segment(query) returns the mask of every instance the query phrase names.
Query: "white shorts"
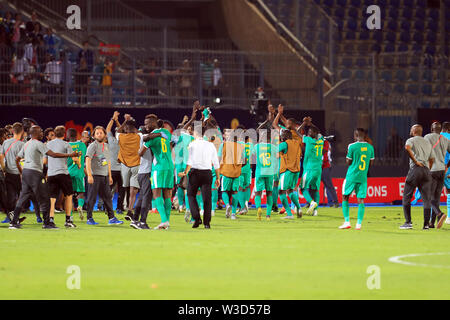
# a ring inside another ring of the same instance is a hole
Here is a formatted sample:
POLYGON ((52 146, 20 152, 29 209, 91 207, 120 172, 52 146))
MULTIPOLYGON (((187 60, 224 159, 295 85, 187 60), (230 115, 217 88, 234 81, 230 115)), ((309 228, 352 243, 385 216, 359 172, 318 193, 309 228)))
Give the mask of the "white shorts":
POLYGON ((139 184, 138 179, 139 166, 131 167, 127 167, 126 165, 122 164, 121 165, 121 174, 123 183, 123 187, 127 188, 130 187, 140 188, 139 184))

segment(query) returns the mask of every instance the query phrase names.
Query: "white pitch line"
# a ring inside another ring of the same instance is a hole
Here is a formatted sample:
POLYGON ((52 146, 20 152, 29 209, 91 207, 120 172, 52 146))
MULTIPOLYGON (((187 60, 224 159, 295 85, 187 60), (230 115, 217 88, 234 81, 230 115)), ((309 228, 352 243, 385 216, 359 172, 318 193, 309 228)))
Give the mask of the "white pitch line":
POLYGON ((404 261, 402 259, 410 257, 430 256, 437 255, 450 255, 450 252, 442 252, 440 253, 425 253, 411 254, 396 256, 392 257, 388 259, 389 262, 407 265, 412 266, 428 267, 437 268, 441 268, 450 269, 450 265, 438 265, 419 263, 404 261))

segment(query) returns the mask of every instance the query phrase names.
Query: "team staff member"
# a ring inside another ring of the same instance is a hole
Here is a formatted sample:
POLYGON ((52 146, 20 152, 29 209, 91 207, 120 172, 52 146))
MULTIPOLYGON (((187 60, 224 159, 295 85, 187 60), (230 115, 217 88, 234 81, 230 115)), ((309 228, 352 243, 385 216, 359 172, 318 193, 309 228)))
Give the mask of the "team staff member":
POLYGON ((84 219, 83 212, 83 208, 85 201, 85 160, 87 149, 86 145, 81 141, 77 141, 77 131, 73 128, 69 128, 67 131, 67 137, 69 144, 72 148, 72 150, 77 152, 81 155, 76 158, 68 158, 67 162, 69 175, 72 181, 72 186, 75 196, 75 200, 77 200, 76 206, 80 219, 83 220, 84 219))
POLYGON ((429 229, 429 225, 431 213, 431 187, 432 179, 430 169, 432 166, 435 158, 434 151, 431 144, 422 137, 423 129, 421 125, 417 124, 411 127, 410 135, 413 137, 406 141, 405 148, 410 158, 410 168, 406 178, 403 196, 403 208, 405 219, 405 223, 399 229, 412 229, 411 212, 411 200, 417 186, 418 187, 423 199, 424 215, 424 222, 423 229, 425 230, 429 229))
MULTIPOLYGON (((14 137, 4 141, 0 149, 0 162, 5 162, 5 181, 7 198, 5 211, 8 213, 13 211, 21 190, 21 179, 19 170, 16 164, 16 158, 25 143, 22 141, 24 133, 23 125, 17 122, 12 125, 14 137)), ((8 217, 1 223, 10 223, 10 219, 8 217)))
MULTIPOLYGON (((55 205, 56 201, 61 191, 64 195, 64 207, 66 215, 66 221, 64 226, 67 228, 75 228, 76 226, 71 220, 71 216, 73 203, 72 200, 73 192, 72 181, 68 172, 67 159, 61 158, 46 157, 43 162, 48 164, 47 179, 50 192, 50 221, 54 223, 55 205)), ((67 142, 63 140, 65 135, 65 126, 57 126, 55 129, 55 138, 46 145, 48 149, 56 153, 68 153, 66 154, 74 153, 79 156, 78 152, 73 152, 71 145, 67 142)))
POLYGON ((65 158, 78 156, 78 153, 74 152, 69 154, 56 153, 48 149, 46 145, 42 142, 43 132, 40 126, 34 126, 30 129, 31 139, 23 147, 16 158, 16 164, 22 176, 22 189, 11 220, 10 229, 17 229, 21 228, 19 221, 19 217, 22 207, 34 196, 37 200, 44 217, 43 229, 53 229, 58 228, 50 220, 49 209, 50 211, 50 201, 48 187, 43 174, 43 159, 45 155, 55 158, 65 158), (23 171, 19 163, 22 158, 25 159, 23 171))
POLYGON ((95 141, 88 146, 86 157, 86 169, 88 177, 88 182, 90 185, 88 194, 87 223, 89 225, 95 225, 99 224, 93 219, 93 209, 98 195, 102 198, 109 220, 109 225, 114 225, 123 224, 123 221, 118 220, 114 215, 110 186, 113 183, 111 173, 111 165, 108 145, 104 142, 106 135, 106 131, 102 126, 98 126, 94 129, 93 134, 95 141))
POLYGON ((431 169, 431 174, 432 180, 430 192, 431 192, 431 198, 432 216, 430 226, 430 228, 435 228, 436 217, 438 222, 436 226, 439 230, 440 229, 448 216, 439 209, 441 195, 444 184, 446 170, 445 157, 447 152, 450 152, 450 142, 447 138, 440 134, 441 133, 442 125, 438 122, 434 122, 431 127, 431 133, 424 137, 432 146, 435 156, 435 160, 431 169))
MULTIPOLYGON (((198 131, 194 131, 195 141, 191 142, 188 148, 188 157, 187 166, 184 172, 180 173, 179 176, 183 177, 189 174, 187 193, 192 216, 194 220, 193 228, 198 228, 202 222, 196 197, 198 190, 201 190, 204 206, 203 222, 206 229, 210 229, 211 214, 212 206, 212 168, 214 168, 217 177, 219 174, 219 170, 220 166, 216 148, 213 143, 210 142, 203 139, 203 133, 198 131)), ((216 179, 215 187, 220 187, 220 180, 216 179)))

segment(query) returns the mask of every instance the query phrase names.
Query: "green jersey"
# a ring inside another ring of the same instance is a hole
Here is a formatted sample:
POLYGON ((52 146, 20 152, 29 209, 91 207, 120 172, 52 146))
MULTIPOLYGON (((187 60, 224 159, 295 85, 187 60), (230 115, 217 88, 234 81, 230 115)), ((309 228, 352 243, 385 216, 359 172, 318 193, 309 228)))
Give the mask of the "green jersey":
POLYGON ((348 148, 347 159, 352 160, 352 164, 349 167, 346 176, 346 181, 352 182, 363 183, 367 181, 367 176, 369 168, 370 161, 374 159, 374 150, 373 146, 366 142, 356 142, 349 145, 348 148))
POLYGON ((255 177, 263 177, 272 176, 276 174, 277 167, 278 162, 277 155, 278 148, 275 145, 266 143, 257 143, 252 149, 252 155, 256 155, 256 168, 255 177))
POLYGON ((152 139, 145 143, 145 147, 150 148, 154 156, 152 166, 152 172, 155 171, 173 170, 174 168, 170 143, 171 139, 171 134, 168 130, 164 129, 158 129, 153 131, 153 133, 161 133, 163 137, 159 137, 152 139))
POLYGON ((303 136, 303 142, 305 145, 305 149, 303 166, 305 170, 322 170, 323 154, 324 141, 323 137, 316 139, 312 138, 308 136, 303 136))
POLYGON ((253 144, 249 142, 248 143, 240 142, 238 142, 242 145, 244 145, 244 151, 246 162, 246 164, 242 167, 241 174, 251 173, 251 162, 250 164, 251 151, 253 147, 253 144))
POLYGON ((79 156, 79 163, 82 163, 81 164, 80 168, 72 159, 73 158, 67 158, 67 163, 69 174, 70 176, 84 178, 85 176, 84 167, 85 169, 85 159, 87 151, 87 148, 85 144, 81 141, 76 141, 78 142, 69 142, 69 144, 74 152, 79 152, 83 153, 79 156))
POLYGON ((177 144, 175 148, 175 166, 180 169, 182 170, 187 167, 186 166, 188 159, 188 147, 191 142, 194 141, 194 137, 188 134, 184 133, 182 133, 179 138, 177 144))

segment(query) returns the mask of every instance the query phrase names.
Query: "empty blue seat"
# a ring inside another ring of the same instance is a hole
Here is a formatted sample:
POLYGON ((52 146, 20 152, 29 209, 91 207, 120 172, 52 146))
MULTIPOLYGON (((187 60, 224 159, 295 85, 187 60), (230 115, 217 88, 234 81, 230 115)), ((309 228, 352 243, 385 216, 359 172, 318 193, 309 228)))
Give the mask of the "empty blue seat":
POLYGON ((344 69, 341 73, 340 75, 341 79, 350 79, 352 76, 352 72, 350 70, 346 69, 344 69))
POLYGON ((392 32, 386 32, 385 35, 386 33, 386 37, 385 39, 390 42, 395 42, 396 40, 396 33, 392 32))
POLYGON ((358 10, 356 8, 352 7, 350 9, 349 7, 347 14, 348 12, 348 16, 354 19, 357 19, 358 17, 358 10))
POLYGON ((347 21, 347 26, 350 30, 355 31, 357 28, 357 24, 356 20, 349 18, 348 23, 347 21))
POLYGON ((425 14, 426 14, 425 10, 421 9, 422 8, 418 8, 417 10, 416 8, 415 14, 415 18, 420 20, 424 20, 425 18, 425 14))
POLYGON ((375 52, 376 53, 380 53, 381 51, 381 46, 377 43, 376 43, 372 45, 371 51, 375 52))
POLYGON ((409 76, 409 80, 415 81, 419 81, 419 71, 417 69, 413 69, 412 71, 411 69, 409 76))
POLYGON ((424 23, 423 20, 416 20, 414 24, 414 29, 416 29, 418 31, 423 31, 425 26, 424 27, 424 23))
POLYGON ((350 68, 351 68, 353 64, 352 59, 353 58, 350 58, 346 57, 348 58, 343 58, 342 63, 345 66, 343 67, 350 68))
POLYGON ((381 30, 374 30, 372 31, 371 31, 373 35, 373 39, 377 42, 379 43, 383 41, 383 34, 381 30))
POLYGON ((347 0, 337 0, 337 4, 342 7, 345 7, 347 4, 347 0))
POLYGON ((316 29, 316 21, 318 20, 314 19, 308 19, 306 22, 306 27, 309 29, 316 29))
POLYGON ((408 7, 404 7, 402 17, 406 19, 411 19, 412 17, 412 13, 413 13, 412 9, 408 7))
POLYGON ((436 49, 435 46, 431 45, 428 45, 425 50, 425 54, 426 53, 430 55, 434 55, 436 53, 436 49))
POLYGON ((391 6, 395 7, 399 7, 400 5, 400 1, 398 0, 391 0, 389 1, 391 6))
POLYGON ((410 36, 409 32, 405 31, 403 31, 400 35, 400 41, 406 43, 410 42, 410 36))
POLYGON ((316 45, 316 54, 321 55, 323 56, 327 54, 327 50, 326 46, 324 42, 320 42, 320 40, 316 45))
POLYGON ((329 38, 328 33, 326 32, 320 32, 318 38, 320 41, 324 42, 328 42, 329 38))
POLYGON ((426 100, 422 100, 421 105, 423 108, 430 108, 431 106, 431 102, 426 100))
POLYGON ((361 4, 361 0, 351 0, 351 5, 355 7, 360 7, 361 4))
POLYGON ((399 84, 399 83, 394 86, 394 91, 401 94, 405 93, 405 86, 403 84, 399 84))
POLYGON ((397 19, 398 17, 398 9, 396 8, 391 8, 389 11, 388 17, 389 16, 390 18, 397 19))
POLYGON ((427 0, 417 0, 416 3, 416 5, 420 8, 426 8, 427 4, 427 0))
POLYGON ((366 79, 365 78, 365 72, 362 70, 357 70, 355 73, 355 79, 362 80, 366 79))
POLYGON ((381 79, 385 81, 391 81, 392 79, 392 74, 390 70, 385 70, 383 71, 382 71, 381 75, 381 79))
POLYGON ((385 45, 384 52, 395 52, 395 45, 392 43, 388 43, 385 45))
POLYGON ((356 33, 353 31, 350 31, 346 32, 346 34, 345 39, 348 40, 355 40, 356 38, 356 33))
POLYGON ((357 58, 356 62, 356 66, 360 67, 358 68, 363 68, 367 66, 367 60, 365 58, 361 57, 359 58, 357 58))
POLYGON ((409 45, 405 43, 401 43, 399 46, 397 51, 402 52, 404 52, 409 50, 408 46, 409 45))
POLYGON ((358 46, 357 51, 361 54, 366 54, 369 50, 369 45, 366 43, 360 43, 358 46))
POLYGON ((337 7, 334 12, 334 16, 339 17, 337 18, 343 19, 345 15, 345 11, 344 8, 340 7, 337 7))
POLYGON ((413 95, 417 95, 419 92, 419 86, 416 84, 410 84, 408 87, 408 88, 407 92, 413 95))
POLYGON ((399 69, 398 71, 397 69, 396 75, 396 79, 399 81, 406 81, 407 77, 407 75, 404 69, 399 69))
POLYGON ((393 19, 390 19, 387 24, 387 26, 388 30, 393 31, 395 32, 397 29, 397 21, 393 19))
POLYGON ((439 20, 439 10, 437 9, 430 9, 429 15, 432 19, 437 20, 439 20))
POLYGON ((436 34, 437 33, 432 32, 428 32, 426 39, 428 42, 435 43, 437 41, 436 34))
POLYGON ((429 30, 430 31, 437 32, 438 28, 438 24, 437 21, 430 19, 428 19, 428 22, 427 27, 429 30))
POLYGON ((370 32, 368 30, 364 29, 359 33, 359 39, 362 40, 368 40, 370 37, 370 32))
POLYGON ((426 69, 426 70, 423 71, 423 75, 422 79, 425 81, 429 82, 433 81, 433 74, 431 70, 426 69))
POLYGON ((324 5, 330 7, 332 7, 334 4, 334 0, 324 0, 324 5))
POLYGON ((405 20, 402 21, 400 25, 401 29, 408 31, 410 30, 411 26, 411 25, 410 21, 405 19, 405 20))
POLYGON ((404 6, 413 7, 414 5, 414 0, 404 0, 403 2, 404 6))
POLYGON ((418 43, 422 43, 423 41, 423 34, 419 32, 415 32, 413 36, 413 41, 417 42, 418 43))

